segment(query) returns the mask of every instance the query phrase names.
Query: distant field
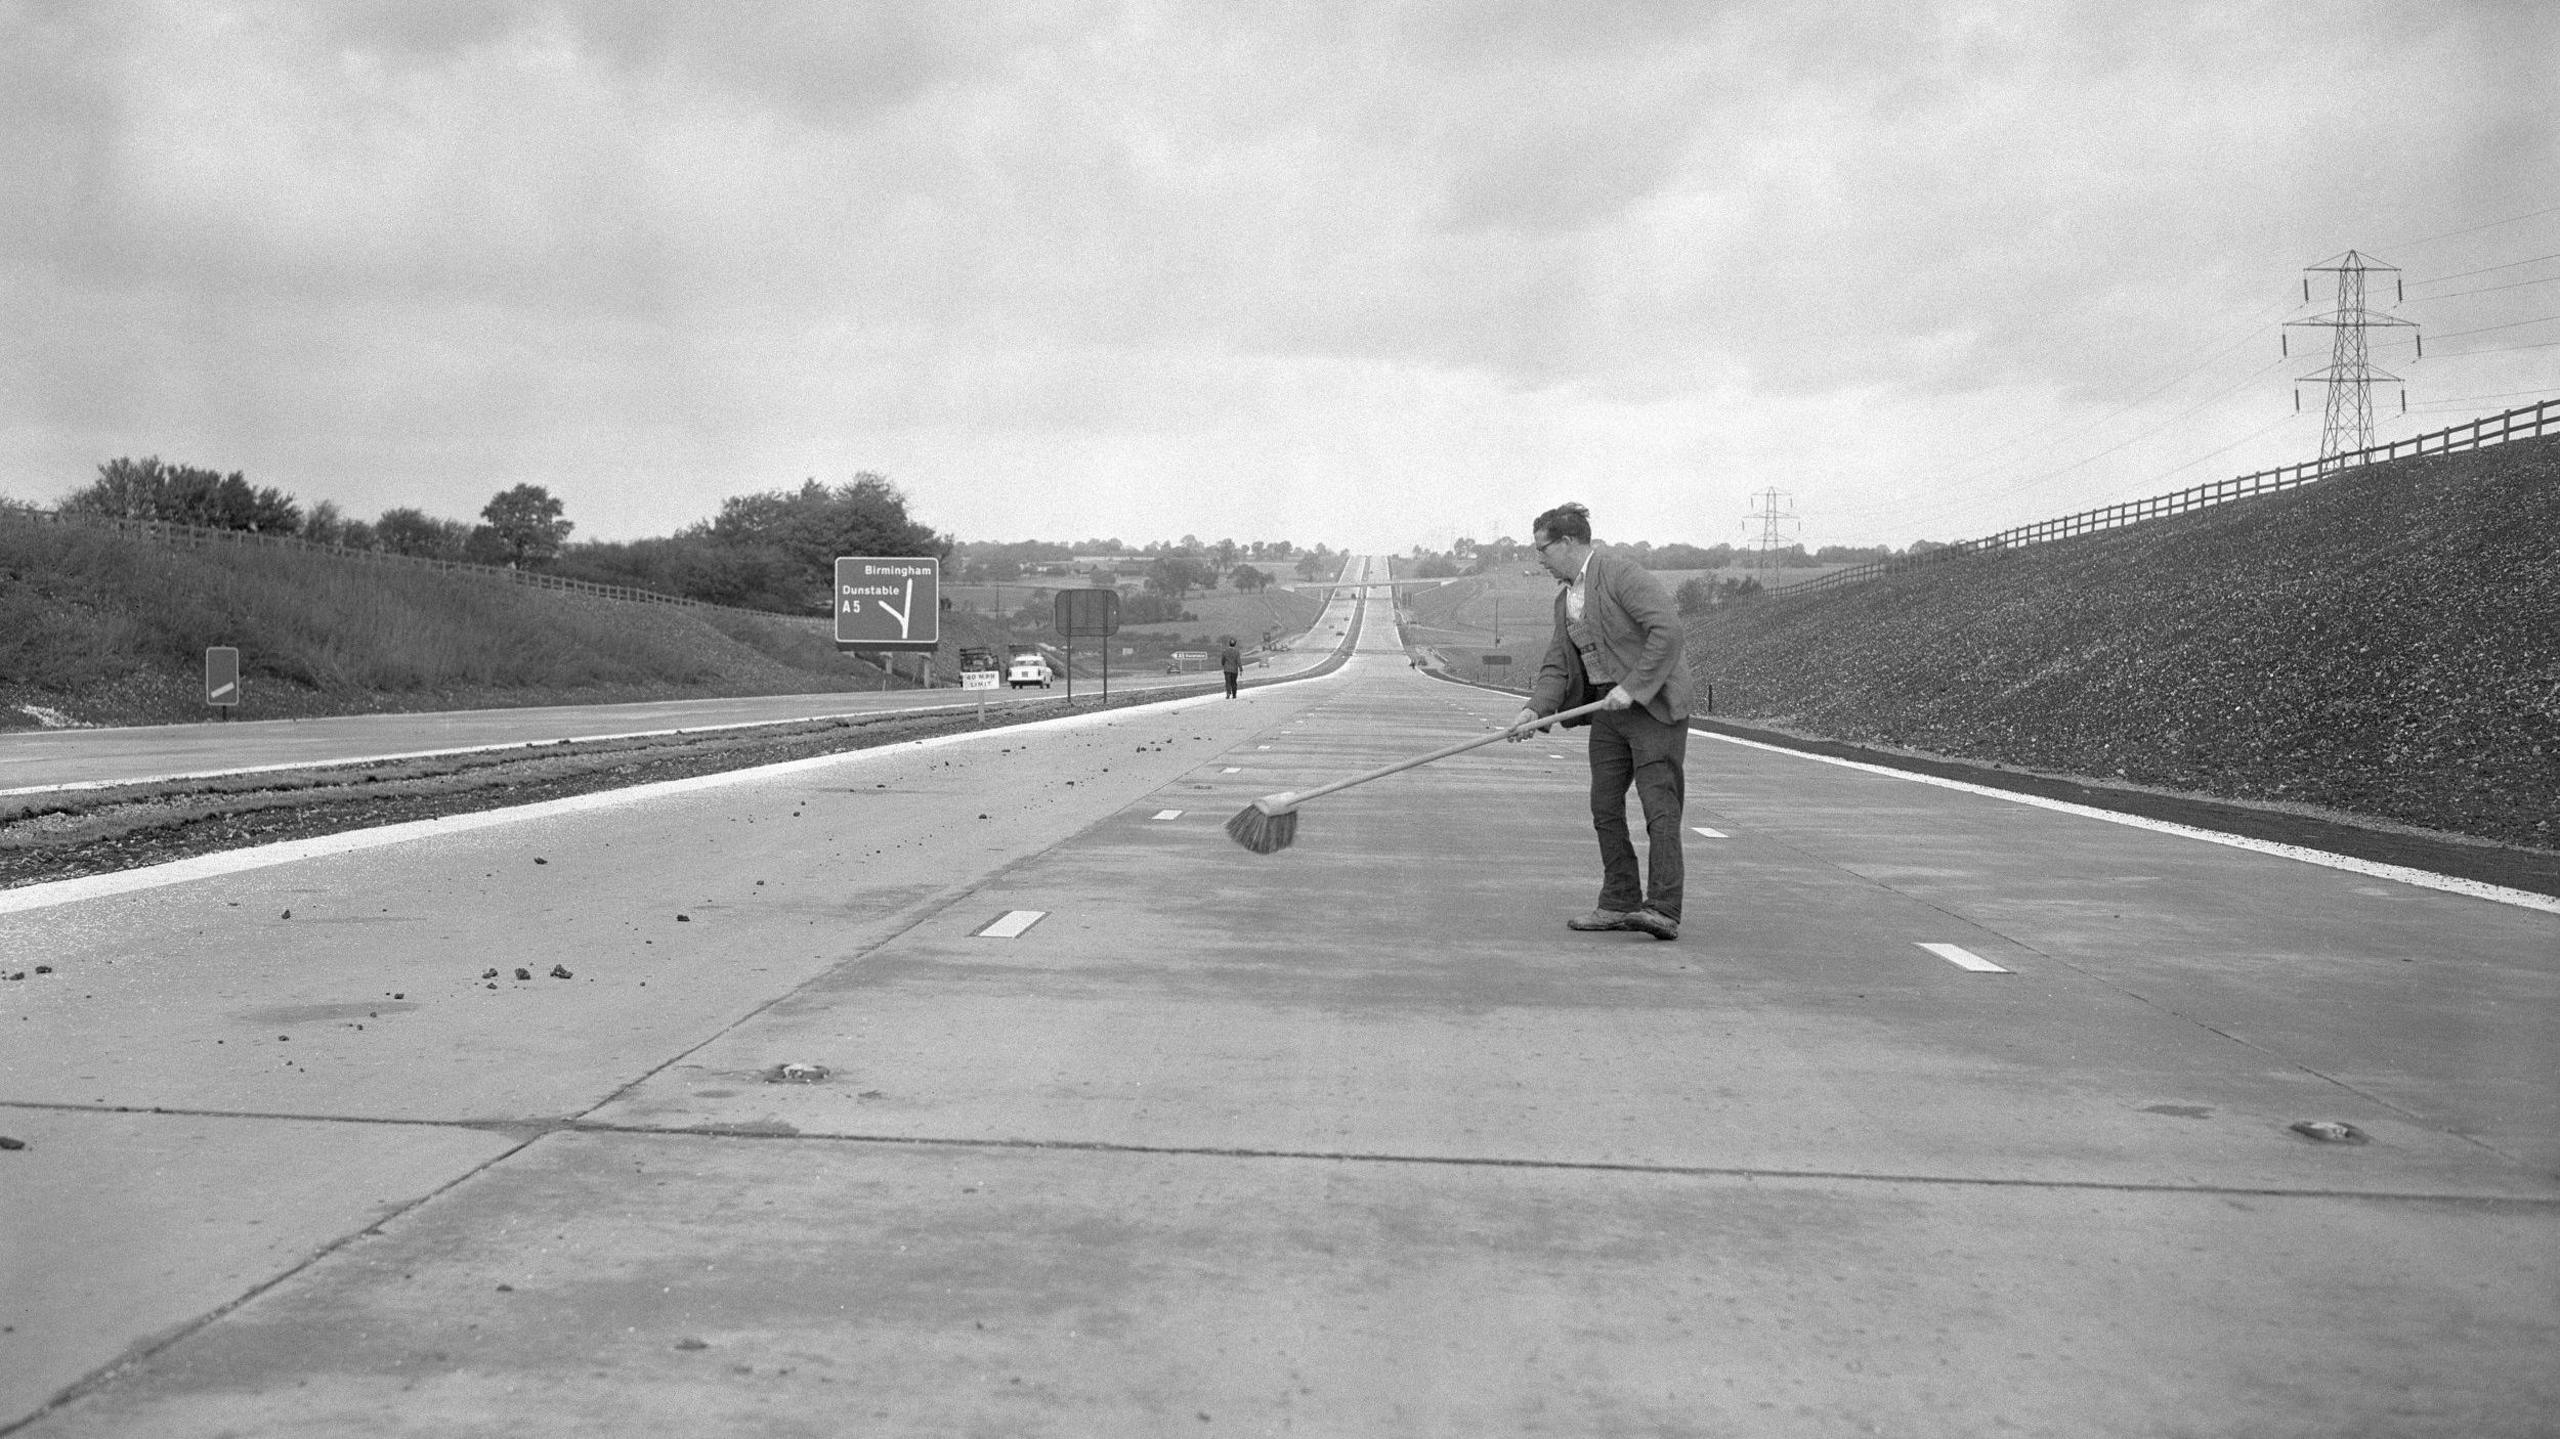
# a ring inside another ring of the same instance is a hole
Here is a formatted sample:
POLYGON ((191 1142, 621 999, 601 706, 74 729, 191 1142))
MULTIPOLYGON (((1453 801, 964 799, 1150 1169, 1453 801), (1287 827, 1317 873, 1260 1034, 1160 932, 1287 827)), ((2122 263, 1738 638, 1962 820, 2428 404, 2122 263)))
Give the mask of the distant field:
MULTIPOLYGON (((1292 644, 1321 613, 1323 600, 1315 593, 1301 594, 1272 590, 1250 595, 1222 589, 1185 597, 1181 603, 1196 619, 1152 624, 1125 624, 1114 638, 1113 664, 1161 667, 1175 650, 1204 650, 1231 633, 1249 650, 1257 647, 1266 628, 1277 629, 1280 644, 1292 644)), ((1016 639, 1059 645, 1053 618, 1054 594, 1062 585, 1003 584, 945 586, 955 611, 992 617, 998 612, 999 594, 1009 622, 1008 634, 1016 639)), ((1095 652, 1092 641, 1080 641, 1076 652, 1080 674, 1095 652)))

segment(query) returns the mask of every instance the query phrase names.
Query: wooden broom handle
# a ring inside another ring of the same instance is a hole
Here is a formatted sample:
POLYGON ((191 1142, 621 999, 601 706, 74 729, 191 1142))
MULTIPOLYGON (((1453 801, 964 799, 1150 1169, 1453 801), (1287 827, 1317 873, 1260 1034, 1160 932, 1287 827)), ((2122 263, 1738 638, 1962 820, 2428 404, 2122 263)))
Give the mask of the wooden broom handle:
POLYGON ((1607 706, 1604 699, 1539 718, 1526 726, 1515 725, 1494 733, 1460 741, 1430 752, 1390 764, 1293 795, 1292 803, 1302 802, 1438 760, 1518 734, 1523 734, 1567 720, 1600 711, 1607 706))

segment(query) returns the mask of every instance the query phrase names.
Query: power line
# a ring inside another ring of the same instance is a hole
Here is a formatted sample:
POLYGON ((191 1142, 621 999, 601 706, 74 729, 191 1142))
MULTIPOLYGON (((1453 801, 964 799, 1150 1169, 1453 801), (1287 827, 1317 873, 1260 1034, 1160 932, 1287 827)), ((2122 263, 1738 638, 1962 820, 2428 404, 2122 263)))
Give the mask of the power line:
POLYGON ((2560 393, 2560 387, 2547 387, 2542 389, 2451 397, 2437 397, 2416 408, 2435 409, 2451 405, 2488 400, 2523 397, 2553 393, 2560 393))
POLYGON ((2446 239, 2453 238, 2504 225, 2551 214, 2560 213, 2560 206, 2554 206, 2476 225, 2470 227, 2413 240, 2401 241, 2387 248, 2404 250, 2446 239))
POLYGON ((2550 254, 2424 279, 2408 281, 2411 286, 2424 286, 2496 271, 2560 258, 2560 251, 2550 254))
POLYGON ((2546 316, 2455 332, 2450 332, 2439 335, 2440 340, 2548 322, 2560 318, 2560 314, 2546 316))
POLYGON ((2549 341, 2507 346, 2481 348, 2468 351, 2461 351, 2437 355, 2437 360, 2547 348, 2560 345, 2560 341, 2549 341))
MULTIPOLYGON (((1932 475, 1918 477, 1926 483, 1965 484, 2058 447, 2071 439, 2097 431, 2188 380, 2278 327, 2271 319, 2258 322, 2248 332, 2177 375, 2158 384, 2097 419, 2077 425, 2066 434, 2022 455, 1967 470, 1964 466, 2061 427, 2063 422, 2045 426, 1958 461, 1932 475)), ((2109 448, 2040 475, 2019 486, 1988 498, 2002 498, 2059 476, 2158 431, 2157 425, 2109 448)), ((1899 516, 1910 513, 1899 505, 1877 505, 1844 510, 1847 518, 1889 513, 1899 516)), ((2266 365, 2208 398, 2205 403, 2228 394, 2280 364, 2281 360, 2266 365)), ((2172 417, 2170 422, 2201 409, 2201 404, 2172 417)), ((2272 312, 2277 316, 2294 307, 2287 305, 2272 312)), ((1951 502, 1960 505, 1977 502, 1969 499, 1951 502)))
POLYGON ((2439 295, 2422 297, 2428 300, 2447 299, 2537 285, 2560 283, 2560 275, 2537 279, 2520 281, 2439 295))

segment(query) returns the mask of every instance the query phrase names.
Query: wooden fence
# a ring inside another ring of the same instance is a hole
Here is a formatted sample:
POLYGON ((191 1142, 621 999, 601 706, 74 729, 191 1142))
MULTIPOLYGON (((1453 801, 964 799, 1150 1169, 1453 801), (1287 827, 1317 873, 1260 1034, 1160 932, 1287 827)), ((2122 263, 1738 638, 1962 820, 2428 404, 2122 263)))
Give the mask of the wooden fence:
POLYGON ((661 604, 729 613, 834 632, 829 616, 788 614, 720 605, 631 587, 591 582, 529 570, 320 543, 295 536, 22 507, 0 504, 0 518, 32 523, 63 524, 107 530, 175 548, 198 549, 213 545, 249 546, 295 550, 358 563, 422 569, 627 602, 661 604))
POLYGON ((2459 452, 2560 431, 2560 400, 2549 400, 2440 431, 2332 457, 2206 484, 2169 494, 2097 508, 1918 553, 1848 567, 1812 579, 1768 588, 1766 597, 1798 595, 1859 583, 1890 573, 1962 557, 2107 530, 2305 485, 2345 470, 2411 456, 2459 452))

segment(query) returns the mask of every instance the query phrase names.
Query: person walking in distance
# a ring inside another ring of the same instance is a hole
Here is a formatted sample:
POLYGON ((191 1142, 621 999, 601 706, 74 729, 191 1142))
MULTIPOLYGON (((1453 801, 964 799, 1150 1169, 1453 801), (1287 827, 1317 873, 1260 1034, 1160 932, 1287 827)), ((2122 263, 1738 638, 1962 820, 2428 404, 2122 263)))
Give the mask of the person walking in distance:
POLYGON ((1236 639, 1230 636, 1225 638, 1220 655, 1220 663, 1224 676, 1226 698, 1233 699, 1238 696, 1242 656, 1236 639))
POLYGON ((1682 810, 1685 800, 1685 748, 1693 687, 1675 607, 1656 576, 1629 560, 1595 552, 1586 507, 1567 503, 1538 516, 1532 527, 1539 562, 1562 584, 1555 601, 1553 636, 1517 726, 1598 699, 1607 707, 1587 719, 1565 721, 1565 727, 1589 725, 1590 809, 1602 857, 1603 879, 1595 909, 1566 921, 1580 931, 1637 930, 1664 941, 1678 938, 1683 902, 1682 810), (1642 883, 1626 820, 1626 793, 1631 784, 1639 795, 1649 843, 1642 883))

